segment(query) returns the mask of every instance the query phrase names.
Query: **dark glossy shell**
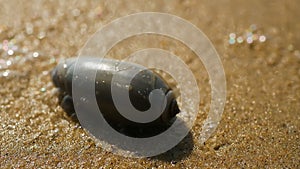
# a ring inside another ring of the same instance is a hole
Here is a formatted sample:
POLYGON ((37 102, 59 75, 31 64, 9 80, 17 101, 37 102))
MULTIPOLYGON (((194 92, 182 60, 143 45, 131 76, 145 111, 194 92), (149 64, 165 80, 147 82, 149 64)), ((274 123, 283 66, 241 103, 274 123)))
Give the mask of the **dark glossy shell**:
MULTIPOLYGON (((162 78, 155 73, 149 70, 144 70, 138 73, 132 80, 130 84, 129 97, 132 104, 138 111, 147 111, 150 107, 148 97, 152 90, 156 89, 160 89, 167 95, 167 104, 166 108, 160 117, 153 121, 148 123, 139 123, 131 121, 122 116, 117 110, 113 102, 111 91, 111 83, 113 75, 116 73, 119 61, 110 59, 103 59, 100 67, 106 67, 103 69, 97 69, 95 84, 95 90, 97 102, 100 110, 107 122, 115 129, 129 136, 136 137, 147 137, 156 135, 166 130, 172 123, 176 115, 179 111, 175 97, 172 91, 162 78)), ((66 60, 58 65, 52 72, 52 79, 55 86, 59 88, 63 96, 61 100, 61 105, 67 113, 71 114, 74 113, 74 109, 72 99, 72 83, 73 73, 76 61, 76 59, 72 58, 66 60)), ((123 62, 128 68, 141 67, 142 66, 129 62, 123 62)), ((96 64, 99 66, 99 62, 97 62, 92 58, 87 58, 87 62, 91 62, 87 65, 96 64)), ((92 69, 98 66, 81 66, 82 72, 86 69, 92 69)), ((128 78, 128 74, 122 74, 123 78, 128 78)), ((120 85, 120 87, 124 87, 126 85, 120 85)))

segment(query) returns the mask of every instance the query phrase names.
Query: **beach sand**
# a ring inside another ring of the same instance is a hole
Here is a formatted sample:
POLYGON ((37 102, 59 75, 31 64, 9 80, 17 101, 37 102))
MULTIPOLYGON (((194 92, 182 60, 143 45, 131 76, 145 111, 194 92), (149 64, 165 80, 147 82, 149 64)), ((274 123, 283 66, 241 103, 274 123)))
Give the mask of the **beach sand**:
POLYGON ((298 0, 278 1, 257 0, 251 1, 225 0, 221 1, 200 0, 174 1, 55 1, 1 1, 0 18, 0 96, 0 168, 168 168, 300 168, 300 158, 300 21, 300 5, 298 0), (199 115, 191 131, 186 138, 171 150, 158 156, 138 159, 118 156, 104 150, 83 130, 79 123, 69 118, 59 105, 51 79, 50 72, 60 60, 76 56, 85 43, 99 28, 117 18, 130 14, 143 11, 154 12, 165 12, 184 18, 195 25, 204 32, 218 51, 225 70, 227 86, 227 99, 222 119, 217 129, 203 146, 198 140, 203 120, 206 116, 210 105, 210 91, 209 78, 201 61, 185 46, 176 40, 156 35, 143 35, 130 38, 116 45, 109 54, 110 57, 120 59, 139 49, 155 47, 170 51, 181 57, 192 70, 200 87, 201 102, 199 115), (230 33, 233 40, 228 41, 230 33), (249 39, 247 43, 247 31, 249 39))

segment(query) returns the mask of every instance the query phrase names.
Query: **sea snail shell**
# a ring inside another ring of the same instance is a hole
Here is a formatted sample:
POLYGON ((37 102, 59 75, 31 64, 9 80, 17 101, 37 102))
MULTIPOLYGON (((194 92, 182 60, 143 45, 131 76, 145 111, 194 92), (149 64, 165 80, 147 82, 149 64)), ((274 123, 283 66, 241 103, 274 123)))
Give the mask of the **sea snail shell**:
MULTIPOLYGON (((118 64, 120 61, 104 58, 99 64, 99 58, 97 63, 94 57, 89 57, 85 59, 90 63, 85 65, 99 65, 97 66, 81 66, 81 71, 85 71, 87 69, 96 69, 95 90, 97 102, 103 116, 108 123, 116 130, 126 135, 133 137, 148 137, 156 135, 166 130, 174 121, 176 114, 180 112, 174 95, 171 89, 159 75, 149 70, 144 70, 138 73, 132 80, 130 84, 129 97, 132 104, 138 111, 146 111, 151 106, 148 97, 152 90, 156 89, 160 89, 165 93, 167 100, 167 105, 160 117, 148 123, 139 123, 129 120, 121 115, 116 108, 113 101, 111 91, 111 83, 113 75, 116 73, 118 64)), ((69 114, 75 113, 72 97, 72 83, 73 73, 76 61, 76 58, 70 58, 58 64, 52 72, 52 79, 54 84, 59 90, 62 96, 60 100, 62 108, 69 114)), ((142 66, 140 65, 128 62, 122 62, 130 68, 142 66)), ((125 73, 122 78, 127 78, 125 73)), ((120 87, 124 87, 124 85, 120 85, 120 87)))

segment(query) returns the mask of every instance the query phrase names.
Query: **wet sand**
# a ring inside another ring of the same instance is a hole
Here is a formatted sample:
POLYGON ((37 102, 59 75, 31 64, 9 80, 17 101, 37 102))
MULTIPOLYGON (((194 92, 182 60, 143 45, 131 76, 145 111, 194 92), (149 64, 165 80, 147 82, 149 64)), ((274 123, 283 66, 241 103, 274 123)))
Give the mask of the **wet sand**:
POLYGON ((300 48, 300 14, 298 1, 274 1, 258 0, 246 2, 228 0, 211 2, 207 0, 195 1, 176 1, 106 1, 102 2, 68 1, 32 1, 24 3, 16 1, 1 1, 0 20, 0 86, 0 164, 1 168, 109 168, 300 168, 300 48), (79 123, 69 118, 59 105, 51 79, 50 72, 61 59, 76 56, 84 44, 101 26, 119 17, 143 11, 165 12, 179 16, 193 23, 207 35, 220 55, 226 75, 227 85, 227 101, 222 119, 216 131, 204 145, 199 144, 197 139, 210 105, 210 92, 209 79, 203 65, 188 48, 175 40, 157 36, 142 36, 130 38, 119 44, 109 53, 110 58, 121 58, 136 50, 151 47, 159 47, 173 52, 184 60, 194 73, 200 88, 201 103, 199 115, 191 132, 183 141, 170 151, 155 157, 139 159, 126 158, 104 151, 81 127, 79 123), (235 43, 229 40, 230 33, 236 33, 235 43), (254 41, 247 43, 247 29, 254 41), (238 42, 239 35, 243 37, 243 42, 238 42), (257 38, 265 35, 266 41, 257 38))

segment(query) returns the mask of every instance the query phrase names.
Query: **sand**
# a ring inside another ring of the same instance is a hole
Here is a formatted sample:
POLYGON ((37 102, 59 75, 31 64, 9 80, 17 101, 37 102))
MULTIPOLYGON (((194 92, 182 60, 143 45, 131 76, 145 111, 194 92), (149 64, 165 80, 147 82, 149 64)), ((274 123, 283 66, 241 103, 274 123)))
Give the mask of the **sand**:
POLYGON ((243 2, 237 0, 211 1, 206 0, 196 1, 100 1, 25 1, 1 1, 0 20, 0 82, 1 86, 0 91, 0 168, 300 168, 300 48, 300 14, 298 1, 273 1, 259 0, 243 2), (80 124, 68 116, 59 105, 51 79, 50 72, 61 59, 76 56, 85 43, 101 26, 119 17, 143 11, 165 12, 179 16, 193 23, 207 35, 220 55, 226 75, 227 85, 227 100, 223 116, 216 131, 204 146, 198 143, 199 132, 210 106, 210 92, 209 79, 202 64, 190 50, 175 40, 157 36, 142 36, 131 38, 117 45, 110 53, 110 57, 121 58, 135 50, 150 47, 159 47, 174 52, 187 62, 194 74, 200 87, 201 102, 199 116, 189 135, 173 149, 161 155, 149 158, 136 159, 118 156, 104 150, 81 128, 80 124), (229 33, 235 33, 237 37, 243 35, 248 31, 255 40, 241 43, 229 41, 229 33), (259 40, 260 35, 266 37, 259 40))

